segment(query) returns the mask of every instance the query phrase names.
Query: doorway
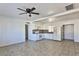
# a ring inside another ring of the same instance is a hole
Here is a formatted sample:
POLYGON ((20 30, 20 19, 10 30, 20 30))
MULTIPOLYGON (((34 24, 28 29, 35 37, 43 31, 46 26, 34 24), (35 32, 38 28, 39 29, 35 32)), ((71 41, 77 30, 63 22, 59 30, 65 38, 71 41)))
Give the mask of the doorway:
POLYGON ((25 24, 25 39, 27 42, 28 38, 28 26, 29 25, 25 24))
POLYGON ((63 40, 74 40, 74 24, 66 24, 68 25, 63 25, 63 31, 62 29, 63 35, 63 40))

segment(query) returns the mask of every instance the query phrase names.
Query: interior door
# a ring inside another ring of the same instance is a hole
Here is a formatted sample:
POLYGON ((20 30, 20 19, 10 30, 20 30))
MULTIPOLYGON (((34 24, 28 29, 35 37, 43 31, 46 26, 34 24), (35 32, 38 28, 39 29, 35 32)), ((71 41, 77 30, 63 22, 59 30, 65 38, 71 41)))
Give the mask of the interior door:
POLYGON ((63 28, 64 30, 64 39, 73 40, 74 40, 74 25, 73 24, 70 24, 62 26, 65 28, 63 28))
POLYGON ((27 42, 28 38, 28 26, 29 25, 25 24, 25 39, 27 42))

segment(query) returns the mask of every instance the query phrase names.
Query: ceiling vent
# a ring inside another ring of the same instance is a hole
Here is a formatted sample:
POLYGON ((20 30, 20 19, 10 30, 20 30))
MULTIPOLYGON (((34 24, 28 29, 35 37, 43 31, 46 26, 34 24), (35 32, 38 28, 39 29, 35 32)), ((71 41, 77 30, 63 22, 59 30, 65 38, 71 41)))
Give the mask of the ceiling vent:
POLYGON ((72 4, 65 6, 65 7, 67 11, 70 10, 74 9, 74 8, 73 4, 72 4))

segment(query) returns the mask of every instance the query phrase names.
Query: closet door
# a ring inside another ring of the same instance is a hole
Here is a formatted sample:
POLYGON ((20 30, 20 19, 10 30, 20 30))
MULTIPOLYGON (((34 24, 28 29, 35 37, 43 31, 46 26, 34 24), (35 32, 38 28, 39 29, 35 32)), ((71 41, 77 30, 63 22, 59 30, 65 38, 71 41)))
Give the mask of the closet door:
POLYGON ((73 40, 74 40, 74 25, 73 24, 70 24, 62 26, 65 28, 63 28, 64 30, 64 39, 73 40))

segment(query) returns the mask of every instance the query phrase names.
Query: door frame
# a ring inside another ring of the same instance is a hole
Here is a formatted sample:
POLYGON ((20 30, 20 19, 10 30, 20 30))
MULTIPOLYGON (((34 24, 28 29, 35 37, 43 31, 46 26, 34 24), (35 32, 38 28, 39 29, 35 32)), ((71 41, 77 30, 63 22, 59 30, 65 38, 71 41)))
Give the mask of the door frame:
POLYGON ((25 24, 25 41, 29 40, 28 39, 28 24, 25 24), (26 27, 27 27, 27 28, 26 29, 26 27), (26 30, 27 30, 27 31, 26 32, 26 30))
POLYGON ((64 38, 64 26, 69 25, 73 25, 73 42, 74 40, 74 24, 66 24, 62 25, 62 31, 61 29, 62 35, 62 40, 66 40, 64 38))

